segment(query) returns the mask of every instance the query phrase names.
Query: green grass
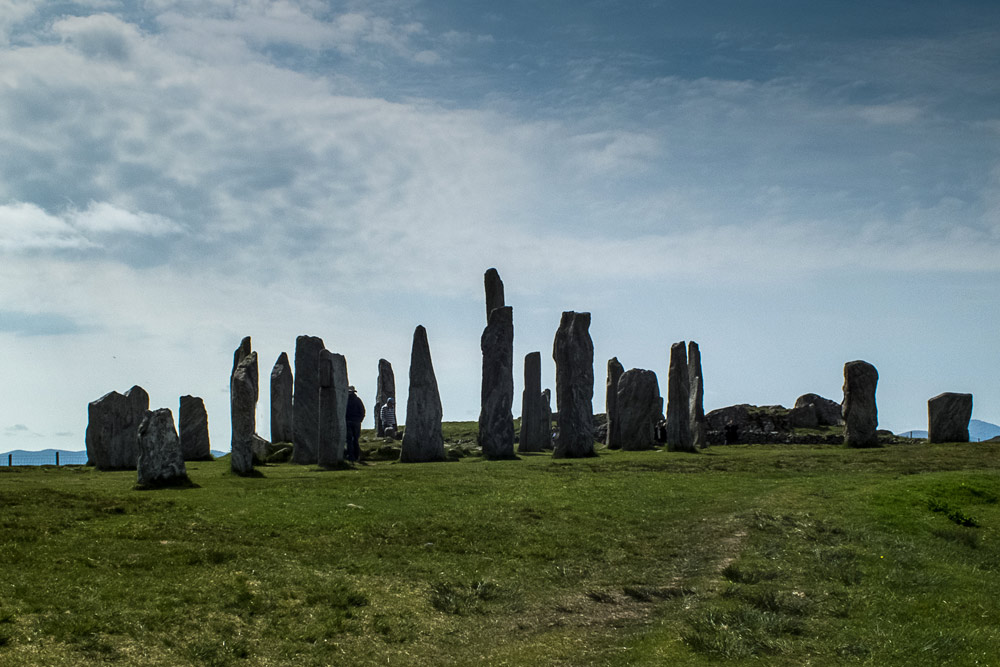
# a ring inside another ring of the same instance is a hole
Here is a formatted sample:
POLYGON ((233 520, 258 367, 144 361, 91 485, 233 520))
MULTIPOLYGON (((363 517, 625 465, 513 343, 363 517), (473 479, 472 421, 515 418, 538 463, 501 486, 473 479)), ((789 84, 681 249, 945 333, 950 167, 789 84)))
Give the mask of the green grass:
MULTIPOLYGON (((604 451, 594 460, 555 460, 544 454, 491 463, 472 455, 447 463, 406 465, 382 461, 334 472, 287 464, 263 466, 257 479, 229 474, 227 458, 187 465, 194 487, 137 492, 134 472, 101 473, 85 467, 0 468, 0 665, 146 664, 151 665, 324 665, 331 664, 470 665, 983 665, 1000 664, 1000 443, 952 445, 895 445, 869 451, 809 445, 714 447, 700 454, 604 451)), ((475 424, 447 424, 448 447, 475 445, 475 424)), ((384 443, 368 436, 362 444, 369 451, 384 443)))

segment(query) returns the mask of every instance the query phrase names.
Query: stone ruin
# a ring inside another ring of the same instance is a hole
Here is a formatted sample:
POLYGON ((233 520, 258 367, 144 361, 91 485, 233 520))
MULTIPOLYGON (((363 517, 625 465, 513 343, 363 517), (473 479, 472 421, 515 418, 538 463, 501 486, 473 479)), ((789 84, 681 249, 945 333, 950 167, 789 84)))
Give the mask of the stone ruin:
POLYGON ((179 440, 182 457, 185 461, 212 460, 209 435, 207 413, 202 398, 188 395, 180 396, 178 417, 179 431, 179 440))
POLYGON ((518 452, 540 452, 549 447, 551 442, 551 413, 546 422, 546 414, 542 404, 548 401, 541 390, 541 352, 535 351, 526 355, 524 359, 524 388, 522 394, 522 402, 521 425, 518 446, 518 452))
POLYGON ((137 486, 147 488, 189 483, 179 438, 174 425, 173 415, 167 407, 152 411, 146 411, 137 430, 138 457, 137 462, 137 486))
POLYGON ((489 316, 489 322, 481 337, 482 367, 481 411, 479 418, 478 442, 486 459, 506 459, 515 458, 512 408, 513 398, 513 339, 514 331, 512 309, 509 305, 493 309, 489 316))
POLYGON ((874 366, 864 361, 857 360, 846 363, 844 369, 844 378, 842 412, 845 425, 844 442, 847 446, 861 448, 878 446, 876 392, 878 373, 874 366))
POLYGON ((319 359, 319 435, 317 449, 317 463, 320 467, 333 468, 343 463, 345 456, 347 429, 346 422, 346 414, 348 395, 348 378, 346 360, 344 356, 322 348, 319 359))
POLYGON ((605 400, 606 414, 606 423, 605 444, 608 449, 621 449, 621 428, 619 413, 619 400, 618 395, 620 379, 626 370, 615 356, 607 362, 606 396, 605 400))
POLYGON ((275 443, 293 442, 294 438, 293 389, 293 377, 292 370, 287 353, 282 352, 274 364, 270 378, 270 423, 271 441, 275 443))
POLYGON ((969 442, 969 432, 968 428, 973 408, 973 394, 944 392, 928 400, 928 440, 932 443, 955 442, 969 442))
MULTIPOLYGON (((641 369, 630 369, 622 374, 618 383, 617 398, 617 425, 620 448, 627 451, 649 450, 655 446, 655 430, 657 423, 662 420, 662 404, 656 375, 653 371, 641 369)), ((609 414, 608 427, 609 437, 614 426, 609 414)))
POLYGON ((553 357, 556 367, 556 397, 558 417, 558 431, 553 456, 557 458, 573 458, 595 456, 593 414, 593 343, 589 333, 591 313, 567 311, 562 313, 560 324, 555 336, 553 347, 553 357))
POLYGON ((249 475, 253 473, 254 461, 254 439, 256 435, 256 406, 258 394, 257 355, 251 350, 240 359, 232 373, 230 384, 232 429, 231 434, 231 447, 230 466, 233 473, 240 475, 249 475))
POLYGON ((697 452, 691 430, 691 410, 689 369, 685 343, 681 341, 671 346, 668 374, 668 389, 666 419, 666 443, 669 451, 697 452))
POLYGON ((394 374, 390 362, 384 359, 379 359, 378 365, 377 390, 375 401, 374 410, 375 432, 377 437, 385 437, 385 428, 381 420, 381 409, 387 402, 389 398, 396 399, 396 394, 394 374))
POLYGON ((440 461, 446 459, 441 428, 443 413, 439 390, 433 368, 426 331, 423 326, 417 326, 414 332, 409 373, 409 390, 407 400, 406 423, 399 460, 403 462, 419 462, 440 461))
POLYGON ((114 390, 88 405, 88 423, 85 438, 88 463, 103 471, 110 470, 136 470, 139 452, 137 434, 141 422, 149 406, 149 397, 146 391, 138 386, 134 386, 123 395, 114 390))

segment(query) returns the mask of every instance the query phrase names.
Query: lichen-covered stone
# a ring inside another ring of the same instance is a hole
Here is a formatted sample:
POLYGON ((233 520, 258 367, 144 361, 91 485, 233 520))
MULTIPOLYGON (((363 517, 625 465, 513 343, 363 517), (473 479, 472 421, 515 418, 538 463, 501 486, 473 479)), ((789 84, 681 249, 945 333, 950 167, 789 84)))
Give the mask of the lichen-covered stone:
POLYGON ((426 331, 423 326, 417 326, 414 333, 409 372, 409 387, 407 401, 406 421, 400 456, 400 462, 417 462, 440 461, 446 459, 441 428, 443 413, 439 391, 432 363, 426 331))
MULTIPOLYGON (((660 411, 661 401, 656 375, 653 371, 641 369, 630 369, 622 374, 618 383, 617 397, 618 425, 621 450, 632 451, 652 449, 655 445, 655 425, 664 418, 660 411)), ((609 432, 612 425, 609 420, 609 432)))
POLYGON ((142 387, 134 386, 123 395, 113 391, 88 405, 88 422, 85 439, 88 462, 100 470, 136 470, 139 451, 137 437, 138 428, 149 407, 149 396, 142 387))
POLYGON ((189 482, 178 436, 171 411, 167 407, 153 411, 146 411, 137 431, 137 444, 139 453, 137 463, 137 484, 141 487, 153 487, 177 484, 189 482))

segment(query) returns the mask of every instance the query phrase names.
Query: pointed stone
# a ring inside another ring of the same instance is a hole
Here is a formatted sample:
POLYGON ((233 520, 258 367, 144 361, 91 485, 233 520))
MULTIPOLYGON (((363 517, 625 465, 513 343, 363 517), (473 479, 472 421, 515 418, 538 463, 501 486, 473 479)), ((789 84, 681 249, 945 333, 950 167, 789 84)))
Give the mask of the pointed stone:
MULTIPOLYGON (((250 336, 246 336, 241 340, 241 344, 234 352, 234 360, 232 373, 234 372, 241 361, 250 355, 252 349, 250 336)), ((259 399, 259 385, 258 380, 259 374, 256 365, 252 368, 252 378, 255 389, 258 393, 255 396, 255 400, 259 399)))
POLYGON ((199 397, 186 395, 180 397, 178 421, 179 425, 179 440, 183 460, 187 461, 212 460, 207 415, 203 400, 199 397))
POLYGON ((320 353, 320 426, 317 462, 320 467, 332 468, 343 462, 346 448, 346 415, 348 387, 347 367, 345 356, 322 349, 320 353))
POLYGON ((255 372, 257 365, 257 352, 252 352, 241 360, 231 377, 231 455, 230 460, 232 472, 239 475, 252 474, 254 457, 253 448, 256 425, 256 412, 257 392, 255 372))
POLYGON ((481 409, 479 420, 478 440, 486 459, 506 459, 515 458, 512 408, 513 396, 513 340, 514 332, 512 307, 496 307, 490 312, 488 324, 481 337, 482 364, 481 409))
POLYGON ((387 402, 388 398, 396 399, 396 393, 394 375, 391 363, 384 359, 380 359, 378 363, 377 392, 375 402, 374 416, 375 422, 375 429, 377 437, 384 437, 385 433, 385 429, 381 419, 381 409, 387 402))
POLYGON ((617 385, 617 409, 618 413, 620 446, 622 450, 633 451, 652 449, 655 445, 655 426, 663 417, 660 411, 662 403, 656 375, 653 371, 641 369, 630 369, 622 374, 617 385))
POLYGON ((275 443, 284 442, 294 442, 293 389, 293 378, 292 369, 287 354, 282 351, 273 367, 270 377, 270 421, 271 441, 275 443))
POLYGON ((319 395, 320 353, 324 348, 323 340, 318 337, 302 335, 296 338, 293 408, 293 462, 301 465, 316 464, 319 438, 319 395))
POLYGON ((558 417, 558 434, 553 455, 557 458, 574 458, 594 456, 593 395, 594 376, 593 369, 593 343, 589 333, 591 313, 566 311, 562 315, 553 346, 553 356, 556 366, 556 397, 558 417))
POLYGON ((178 436, 171 411, 165 407, 154 411, 147 411, 137 430, 137 440, 139 453, 137 464, 137 484, 141 487, 152 487, 179 484, 189 482, 178 436))
POLYGON ((521 424, 519 436, 518 452, 542 452, 548 443, 550 427, 545 425, 543 420, 541 382, 541 352, 535 351, 526 355, 524 359, 524 388, 522 394, 522 403, 521 424))
POLYGON ((608 449, 621 449, 621 425, 619 417, 619 408, 618 395, 620 379, 625 371, 618 359, 614 357, 607 362, 606 400, 607 431, 605 443, 608 449))
POLYGON ((673 451, 696 452, 690 426, 690 387, 688 375, 689 371, 684 341, 671 345, 670 362, 668 372, 668 387, 666 425, 666 438, 668 450, 673 451))
POLYGON ((423 326, 417 326, 414 333, 409 372, 409 390, 407 401, 406 421, 400 456, 400 462, 423 462, 444 460, 445 456, 441 427, 443 412, 437 383, 432 363, 426 331, 423 326))
POLYGON ((857 360, 846 363, 844 369, 844 377, 842 413, 845 424, 845 444, 849 447, 863 448, 879 446, 877 435, 877 416, 876 393, 878 374, 874 366, 864 361, 857 360))
POLYGON ((973 395, 968 393, 957 393, 947 392, 938 395, 928 400, 928 438, 931 443, 954 442, 969 442, 969 425, 973 408, 973 395))
POLYGON ((485 272, 484 279, 485 286, 486 308, 487 322, 489 322, 489 316, 493 309, 505 307, 504 286, 496 269, 492 267, 485 272))

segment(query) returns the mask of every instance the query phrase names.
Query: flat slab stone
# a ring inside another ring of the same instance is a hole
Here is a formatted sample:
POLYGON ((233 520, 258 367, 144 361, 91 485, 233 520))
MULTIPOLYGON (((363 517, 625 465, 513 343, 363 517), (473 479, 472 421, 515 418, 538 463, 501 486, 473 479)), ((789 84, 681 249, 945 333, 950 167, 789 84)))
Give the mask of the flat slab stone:
POLYGON ((961 393, 945 392, 928 400, 928 438, 931 443, 952 442, 969 442, 969 432, 968 428, 973 409, 973 395, 969 393, 961 393))

